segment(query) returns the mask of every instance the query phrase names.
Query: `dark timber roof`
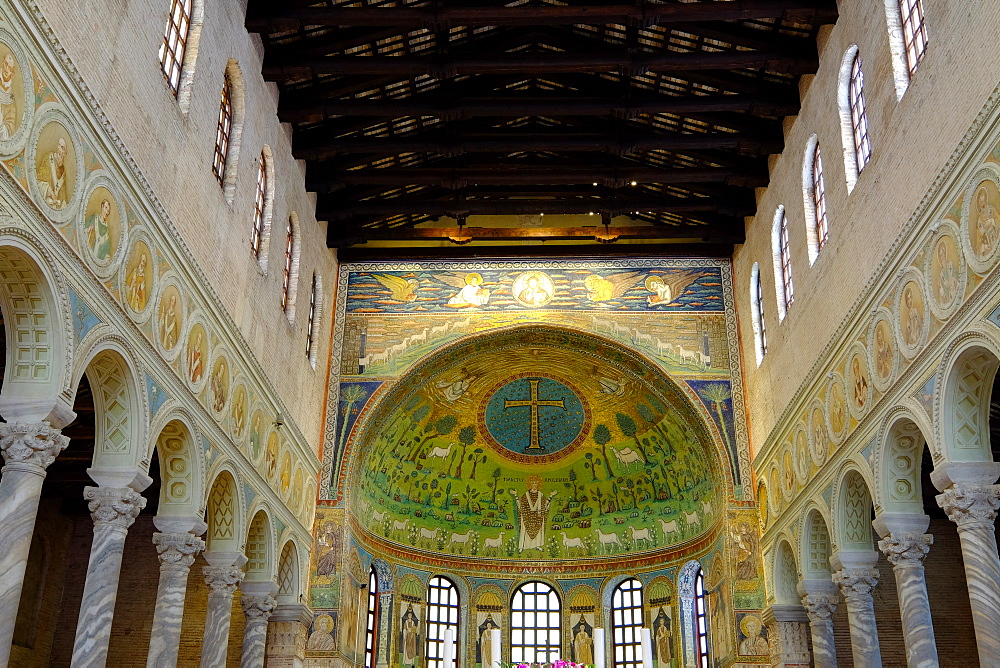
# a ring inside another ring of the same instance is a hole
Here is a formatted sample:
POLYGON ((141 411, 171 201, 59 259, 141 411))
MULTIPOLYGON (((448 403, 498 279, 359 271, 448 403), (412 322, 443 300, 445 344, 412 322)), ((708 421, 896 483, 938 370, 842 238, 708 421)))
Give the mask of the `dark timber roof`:
POLYGON ((817 31, 838 18, 835 0, 707 0, 701 1, 607 0, 561 3, 551 0, 380 1, 249 0, 246 28, 261 34, 265 47, 263 75, 280 87, 279 117, 293 126, 293 154, 307 161, 307 188, 318 193, 316 218, 329 221, 328 244, 341 249, 380 240, 395 240, 394 256, 413 254, 428 241, 474 239, 468 247, 456 244, 440 252, 454 255, 483 252, 477 241, 517 243, 524 239, 591 242, 570 252, 637 251, 639 246, 597 242, 636 238, 667 252, 728 254, 744 237, 744 217, 755 213, 754 189, 768 184, 767 155, 783 150, 782 117, 799 113, 799 77, 817 70, 817 31), (539 214, 592 214, 572 227, 541 227, 539 214), (482 215, 511 215, 518 226, 492 226, 482 215))

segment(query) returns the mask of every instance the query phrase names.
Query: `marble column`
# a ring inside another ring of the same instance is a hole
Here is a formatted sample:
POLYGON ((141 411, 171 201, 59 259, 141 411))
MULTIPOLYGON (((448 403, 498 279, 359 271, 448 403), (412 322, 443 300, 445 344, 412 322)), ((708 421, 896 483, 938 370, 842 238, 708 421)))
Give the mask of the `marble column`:
POLYGON ((303 668, 305 660, 305 652, 308 630, 314 614, 307 606, 297 603, 278 605, 273 611, 269 619, 267 635, 266 664, 268 668, 303 668))
POLYGON ((205 542, 197 536, 205 531, 206 526, 199 520, 184 522, 182 526, 165 526, 162 518, 157 517, 154 521, 160 529, 179 529, 191 526, 191 531, 160 532, 153 534, 153 542, 161 565, 146 668, 170 668, 175 667, 178 659, 181 629, 189 572, 198 554, 205 550, 205 542))
POLYGON ((12 422, 0 423, 0 445, 5 463, 0 480, 0 667, 8 664, 25 570, 43 481, 48 467, 59 453, 67 447, 69 440, 47 422, 12 422))
POLYGON ((775 604, 763 610, 763 620, 768 632, 768 638, 771 657, 771 666, 777 668, 810 667, 809 638, 809 627, 806 612, 801 606, 775 604))
POLYGON ((880 549, 892 565, 896 582, 906 651, 907 665, 911 668, 936 668, 939 664, 924 571, 923 561, 933 541, 933 535, 922 533, 891 533, 877 543, 880 549))
POLYGON ((102 666, 106 663, 125 541, 128 530, 146 504, 146 499, 130 487, 87 487, 83 489, 94 524, 94 533, 70 666, 102 666))
POLYGON ((236 588, 244 577, 242 565, 246 561, 245 556, 240 563, 227 566, 210 565, 203 568, 206 583, 209 587, 208 603, 202 647, 201 668, 213 668, 226 665, 231 619, 232 601, 236 588))
POLYGON ((831 557, 831 562, 837 570, 832 574, 832 580, 839 588, 847 607, 854 664, 856 668, 880 668, 882 664, 872 593, 872 589, 878 584, 878 571, 874 567, 879 555, 873 551, 862 552, 841 552, 831 557))
POLYGON ((837 668, 837 662, 833 623, 832 619, 839 599, 836 585, 830 579, 822 580, 802 580, 797 590, 802 597, 802 604, 808 617, 812 644, 813 660, 815 668, 837 668))
POLYGON ((241 604, 245 617, 244 635, 242 647, 241 668, 263 668, 265 660, 268 620, 276 605, 274 595, 276 588, 272 582, 244 582, 241 586, 241 604))
POLYGON ((1000 666, 1000 561, 998 555, 994 523, 1000 503, 1000 486, 989 483, 996 479, 997 464, 965 465, 964 470, 953 464, 946 465, 947 470, 943 473, 937 470, 931 475, 935 486, 944 491, 935 498, 939 505, 957 526, 962 552, 978 649, 980 666, 1000 666))

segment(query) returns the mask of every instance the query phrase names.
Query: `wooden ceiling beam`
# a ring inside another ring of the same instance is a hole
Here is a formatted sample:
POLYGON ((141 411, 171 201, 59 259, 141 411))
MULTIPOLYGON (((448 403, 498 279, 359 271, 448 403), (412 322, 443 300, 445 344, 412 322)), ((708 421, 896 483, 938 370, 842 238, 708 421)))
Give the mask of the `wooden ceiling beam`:
POLYGON ((322 160, 341 155, 360 153, 391 155, 403 153, 433 153, 448 156, 470 153, 573 152, 594 151, 623 155, 650 150, 672 151, 718 149, 733 150, 745 155, 761 155, 781 152, 783 146, 782 137, 766 137, 733 133, 654 135, 615 138, 591 135, 564 135, 539 133, 522 135, 512 133, 457 137, 449 139, 396 137, 370 137, 334 139, 320 142, 310 141, 311 137, 305 132, 295 134, 293 154, 297 159, 322 160))
POLYGON ((300 80, 322 75, 383 75, 407 77, 424 75, 439 78, 468 74, 523 73, 534 74, 570 72, 594 73, 599 72, 684 72, 702 70, 761 69, 773 72, 792 74, 813 73, 818 66, 818 58, 811 42, 801 53, 774 51, 739 51, 639 54, 563 53, 527 54, 506 52, 471 56, 344 56, 296 59, 278 63, 272 59, 263 65, 263 77, 268 80, 300 80))
POLYGON ((763 168, 752 172, 729 168, 677 169, 657 169, 637 165, 609 167, 525 167, 509 166, 436 168, 432 167, 343 170, 312 169, 306 174, 310 190, 332 190, 346 186, 375 185, 394 187, 410 185, 429 185, 452 189, 464 188, 470 184, 511 186, 554 185, 589 185, 595 183, 607 188, 622 188, 634 182, 639 185, 653 184, 725 183, 729 185, 748 187, 766 186, 768 179, 767 169, 763 168))
POLYGON ((577 259, 591 257, 596 258, 630 256, 705 257, 732 258, 734 245, 743 241, 732 241, 712 240, 704 243, 694 242, 634 244, 603 243, 581 244, 547 244, 499 246, 470 244, 461 246, 399 247, 378 247, 356 246, 338 249, 338 260, 342 262, 358 262, 384 260, 398 261, 402 259, 412 260, 425 259, 484 259, 571 257, 577 259))
POLYGON ((709 1, 689 3, 655 4, 642 2, 581 6, 534 5, 490 7, 459 6, 414 8, 394 6, 380 7, 307 7, 299 3, 267 3, 257 0, 248 14, 245 25, 250 32, 276 32, 308 26, 392 26, 411 29, 425 28, 435 30, 457 26, 522 26, 624 23, 645 26, 676 22, 731 21, 773 18, 793 20, 802 23, 827 23, 837 19, 837 5, 832 0, 743 0, 739 2, 709 1))
POLYGON ((671 113, 676 114, 715 112, 747 112, 754 114, 777 116, 793 115, 799 111, 798 99, 776 99, 750 95, 716 95, 639 97, 635 99, 553 96, 461 98, 437 94, 401 100, 313 100, 296 106, 282 105, 278 117, 284 122, 301 122, 337 116, 354 116, 384 118, 411 116, 423 116, 447 118, 495 116, 499 117, 544 116, 611 115, 628 118, 643 114, 671 113))

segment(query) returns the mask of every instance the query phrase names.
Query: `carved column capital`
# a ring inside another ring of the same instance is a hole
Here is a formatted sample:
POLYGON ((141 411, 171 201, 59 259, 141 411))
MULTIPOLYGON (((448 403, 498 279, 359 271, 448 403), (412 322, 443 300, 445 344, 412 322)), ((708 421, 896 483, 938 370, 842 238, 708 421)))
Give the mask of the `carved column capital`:
POLYGON ((146 505, 147 500, 131 488, 101 487, 86 486, 84 490, 84 498, 88 503, 88 508, 94 522, 95 526, 108 525, 126 530, 132 525, 140 512, 146 505))
POLYGON ((832 576, 833 582, 838 585, 843 596, 848 601, 871 598, 871 591, 878 583, 878 571, 874 568, 847 568, 836 571, 832 576))
POLYGON ((236 588, 242 580, 244 576, 244 572, 239 568, 232 566, 223 567, 207 566, 203 570, 205 580, 211 591, 210 594, 221 594, 230 597, 234 594, 236 588))
POLYGON ((249 595, 243 594, 240 599, 242 608, 248 622, 257 621, 266 622, 277 604, 276 599, 270 595, 249 595))
POLYGON ((166 564, 182 566, 186 568, 190 568, 198 554, 204 550, 206 545, 204 540, 190 533, 162 533, 158 532, 153 534, 153 543, 157 551, 159 560, 162 565, 166 564))
POLYGON ((817 594, 808 594, 802 597, 802 603, 811 622, 830 621, 835 611, 840 598, 835 594, 817 594))
POLYGON ((902 568, 913 567, 921 567, 924 558, 928 552, 933 541, 933 536, 929 534, 901 533, 903 534, 891 534, 878 542, 878 546, 893 566, 902 568))
POLYGON ((1000 485, 985 485, 965 484, 963 485, 953 485, 935 497, 939 505, 946 513, 951 521, 955 522, 959 531, 974 528, 986 528, 993 530, 997 511, 1000 506, 1000 485))
POLYGON ((52 427, 48 422, 30 423, 15 421, 0 424, 0 450, 7 465, 19 464, 33 466, 44 471, 54 460, 57 455, 69 445, 69 438, 62 435, 60 430, 52 427))

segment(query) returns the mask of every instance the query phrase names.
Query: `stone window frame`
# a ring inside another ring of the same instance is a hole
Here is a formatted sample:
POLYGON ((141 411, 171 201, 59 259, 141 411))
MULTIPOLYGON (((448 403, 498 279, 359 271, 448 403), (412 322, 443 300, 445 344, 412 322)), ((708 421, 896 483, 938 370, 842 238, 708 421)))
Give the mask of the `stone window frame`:
POLYGON ((779 318, 779 322, 784 320, 788 310, 794 301, 794 285, 792 279, 792 268, 787 216, 784 205, 779 205, 775 213, 772 226, 772 257, 775 281, 775 291, 779 318))
POLYGON ((829 239, 829 214, 821 150, 817 135, 813 134, 807 142, 802 169, 804 215, 808 256, 810 267, 815 263, 829 239))
POLYGON ((861 172, 871 159, 872 151, 866 101, 864 93, 864 71, 863 64, 857 45, 853 45, 845 51, 839 75, 838 88, 838 99, 845 168, 845 176, 849 195, 853 190, 861 172))
POLYGON ((896 96, 898 100, 902 98, 925 55, 929 40, 922 0, 884 0, 886 15, 886 23, 896 96))
POLYGON ((186 114, 189 108, 201 33, 204 17, 204 3, 200 0, 171 0, 169 12, 167 13, 162 41, 158 51, 160 69, 168 88, 175 98, 182 112, 186 114))
POLYGON ((767 352, 767 344, 764 303, 764 295, 761 283, 759 263, 755 262, 752 267, 750 286, 751 321, 754 337, 756 365, 760 366, 767 352))

